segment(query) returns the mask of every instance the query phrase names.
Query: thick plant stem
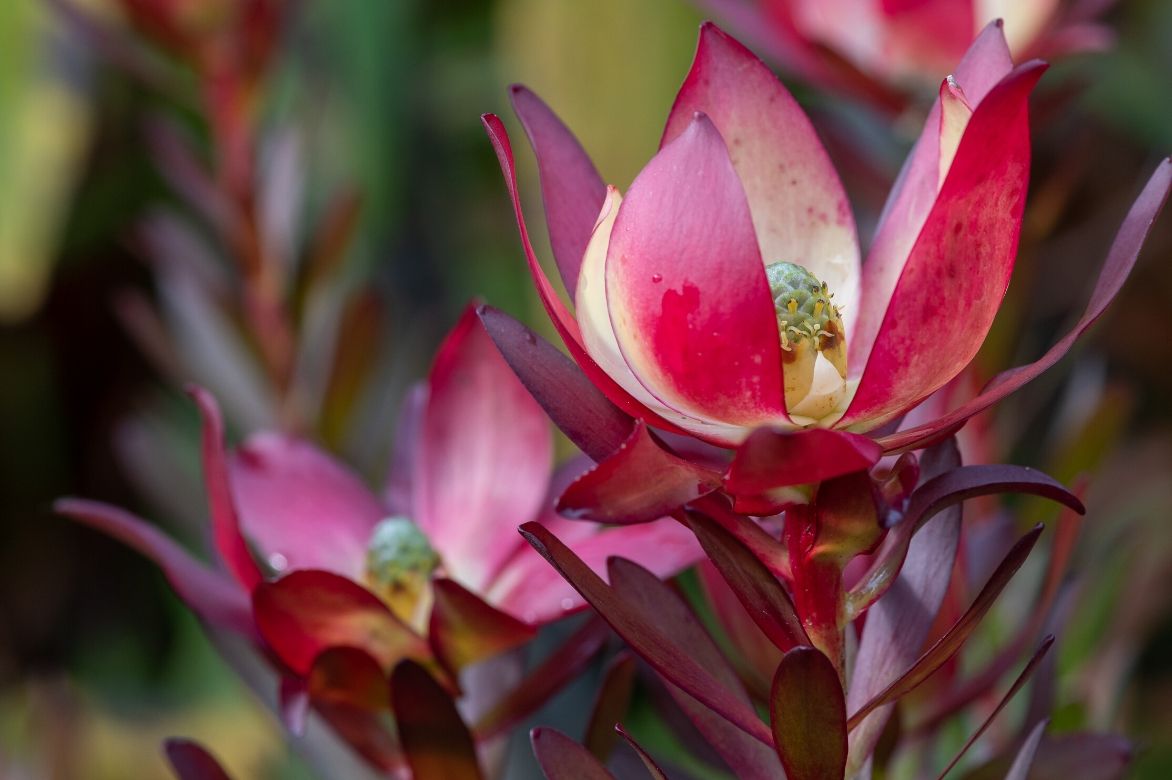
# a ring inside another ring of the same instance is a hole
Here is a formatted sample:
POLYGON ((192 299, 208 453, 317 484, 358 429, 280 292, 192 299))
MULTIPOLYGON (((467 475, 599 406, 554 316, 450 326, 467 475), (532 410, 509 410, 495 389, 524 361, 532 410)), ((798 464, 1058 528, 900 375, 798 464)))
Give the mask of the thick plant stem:
POLYGON ((845 594, 842 584, 842 570, 835 556, 820 554, 815 543, 818 537, 818 520, 811 506, 798 506, 787 510, 784 534, 793 573, 793 596, 795 608, 809 637, 816 647, 831 660, 839 674, 840 681, 845 682, 845 594))

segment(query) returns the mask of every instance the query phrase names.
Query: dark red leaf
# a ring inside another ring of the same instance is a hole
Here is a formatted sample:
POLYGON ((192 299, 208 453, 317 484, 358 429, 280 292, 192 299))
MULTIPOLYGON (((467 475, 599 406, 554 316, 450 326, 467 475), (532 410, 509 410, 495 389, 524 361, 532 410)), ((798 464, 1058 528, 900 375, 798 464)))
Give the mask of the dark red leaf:
POLYGON ((479 780, 483 777, 472 736, 458 713, 455 703, 442 686, 431 677, 425 669, 413 661, 407 660, 395 667, 390 681, 391 703, 401 746, 414 780, 479 780))
POLYGON ((943 780, 985 731, 995 718, 1028 680, 1052 645, 1054 640, 1051 636, 1044 639, 1041 645, 1028 662, 1023 670, 993 710, 966 742, 943 771, 938 775, 938 780, 943 780))
POLYGON ((148 522, 122 509, 98 502, 72 498, 55 501, 54 511, 103 532, 134 549, 157 564, 178 596, 197 616, 211 624, 224 627, 251 637, 256 635, 247 593, 236 581, 198 561, 179 545, 148 522))
POLYGON ((614 776, 584 747, 558 731, 545 727, 533 729, 529 734, 534 754, 547 780, 614 780, 614 776))
POLYGON ((601 682, 598 686, 583 742, 584 746, 603 763, 609 758, 619 733, 618 723, 626 714, 634 688, 638 665, 637 658, 625 651, 615 656, 606 667, 601 682))
POLYGON ((844 693, 835 667, 827 657, 813 647, 798 647, 786 653, 774 676, 770 700, 772 728, 779 756, 789 780, 841 780, 845 773, 847 754, 847 737, 844 693))
POLYGON ((955 624, 901 676, 885 689, 861 707, 850 717, 848 728, 853 729, 874 709, 897 700, 918 686, 956 653, 968 638, 1013 576, 1027 558, 1043 529, 1040 524, 1019 540, 1009 552, 991 576, 969 608, 955 624))
POLYGON ((164 741, 164 750, 178 780, 231 780, 231 776, 223 769, 215 758, 205 748, 193 741, 172 738, 164 741))
POLYGON ((787 547, 772 536, 755 521, 735 511, 730 510, 726 502, 718 495, 711 495, 698 500, 693 507, 708 516, 739 541, 776 576, 785 581, 792 581, 792 568, 787 547))
MULTIPOLYGON (((610 558, 608 569, 613 591, 640 613, 646 626, 657 631, 675 647, 684 648, 690 657, 704 669, 743 707, 748 709, 753 706, 738 676, 691 610, 676 592, 645 569, 627 559, 610 558)), ((670 676, 664 675, 669 693, 700 733, 738 777, 750 780, 774 778, 780 769, 774 752, 747 734, 720 713, 676 685, 670 676)))
POLYGON ((536 628, 494 607, 453 580, 437 577, 433 582, 434 600, 429 623, 428 638, 441 662, 452 672, 457 673, 466 666, 516 648, 531 640, 536 634, 536 628))
MULTIPOLYGON (((868 611, 857 653, 847 698, 849 709, 857 708, 888 686, 912 665, 923 649, 951 581, 961 533, 961 508, 957 505, 948 508, 916 534, 906 552, 906 561, 893 586, 868 611)), ((875 749, 890 715, 890 705, 875 711, 850 734, 849 768, 854 769, 875 749)), ((922 478, 926 481, 960 466, 960 454, 953 439, 924 452, 922 478)))
POLYGON ((604 646, 610 632, 604 622, 591 618, 568 638, 519 684, 478 721, 474 729, 478 739, 485 740, 500 734, 540 708, 545 702, 575 678, 604 646))
POLYGON ((690 649, 680 645, 662 631, 663 617, 655 607, 649 610, 643 605, 648 596, 632 601, 632 594, 611 588, 558 539, 540 524, 530 522, 521 527, 521 532, 531 545, 556 568, 633 649, 665 678, 746 732, 767 745, 773 744, 767 728, 743 699, 714 677, 713 672, 694 657, 690 649))
MULTIPOLYGON (((1084 520, 1075 512, 1066 508, 1054 523, 1055 532, 1043 585, 1035 604, 1029 611, 1029 616, 1016 632, 1012 642, 1002 650, 978 673, 934 699, 928 712, 917 720, 916 731, 932 730, 943 721, 985 694, 1015 664, 1027 647, 1036 641, 1053 612, 1084 520)), ((1080 499, 1085 495, 1086 485, 1084 481, 1074 489, 1080 499)), ((1049 708, 1044 708, 1042 712, 1049 712, 1049 708)), ((1039 689, 1035 683, 1034 692, 1039 689)))
POLYGON ((739 446, 725 481, 726 490, 735 495, 753 495, 784 487, 817 483, 835 477, 868 469, 877 462, 883 451, 869 437, 827 429, 813 429, 795 432, 769 428, 758 428, 739 446))
POLYGON ((640 420, 628 438, 619 449, 591 470, 574 481, 560 497, 557 508, 560 513, 568 517, 615 524, 632 524, 652 521, 668 515, 689 502, 719 489, 721 480, 719 474, 669 453, 656 440, 640 420))
POLYGON ((507 362, 525 386, 562 432, 585 453, 597 462, 601 462, 621 446, 630 434, 634 423, 633 419, 608 400, 575 363, 554 346, 508 315, 486 304, 477 310, 486 330, 507 362))
POLYGON ((1114 239, 1085 311, 1072 330, 1056 343, 1037 361, 1002 372, 977 396, 957 409, 931 422, 884 437, 878 441, 887 452, 914 449, 963 424, 966 420, 1014 392, 1050 368, 1067 353, 1074 343, 1098 318, 1117 294, 1133 268, 1152 224, 1166 201, 1172 182, 1172 160, 1166 158, 1159 165, 1134 203, 1114 239))
MULTIPOLYGON (((762 632, 783 652, 798 646, 809 646, 810 642, 786 590, 769 569, 740 541, 714 520, 704 515, 692 512, 686 515, 687 525, 696 535, 708 556, 762 632)), ((743 518, 744 523, 752 522, 743 518)))
POLYGON ((309 674, 315 658, 329 648, 346 646, 363 650, 376 660, 386 674, 403 657, 424 661, 432 657, 426 641, 396 617, 379 598, 351 580, 329 572, 314 570, 297 570, 272 583, 263 583, 253 593, 253 610, 258 630, 277 656, 295 672, 304 676, 309 674))
POLYGON ((927 481, 913 493, 903 519, 888 534, 867 571, 851 591, 849 598, 848 615, 857 616, 886 592, 902 567, 912 537, 920 527, 943 509, 974 497, 1004 493, 1023 493, 1049 498, 1081 514, 1086 510, 1078 498, 1059 483, 1043 473, 1027 467, 1008 465, 973 465, 956 468, 927 481))

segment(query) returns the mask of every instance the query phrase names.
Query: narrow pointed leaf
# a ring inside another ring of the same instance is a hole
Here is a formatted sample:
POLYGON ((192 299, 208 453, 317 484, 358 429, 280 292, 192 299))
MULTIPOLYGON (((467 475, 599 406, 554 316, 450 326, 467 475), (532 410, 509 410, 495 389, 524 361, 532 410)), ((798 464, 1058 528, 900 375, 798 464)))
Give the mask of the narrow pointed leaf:
POLYGON ((721 483, 720 474, 667 452, 656 440, 640 420, 630 436, 616 452, 571 484, 558 501, 558 511, 565 516, 613 524, 632 524, 652 521, 670 514, 689 502, 718 489, 721 483))
POLYGON ((197 616, 213 625, 222 626, 253 637, 256 632, 246 591, 237 582, 221 572, 210 568, 190 555, 186 550, 147 521, 121 509, 99 502, 80 499, 61 499, 54 503, 54 511, 98 530, 120 541, 156 563, 177 595, 197 616))
POLYGON ((621 731, 619 723, 626 714, 634 688, 638 666, 637 658, 627 652, 621 652, 607 665, 597 691, 583 742, 584 746, 600 761, 607 761, 621 731))
POLYGON ((432 678, 423 667, 412 661, 405 661, 396 666, 391 676, 391 703, 400 742, 414 780, 481 780, 483 776, 478 760, 474 741, 458 712, 455 703, 441 685, 432 678))
MULTIPOLYGON (((869 609, 859 644, 847 699, 849 710, 860 706, 888 686, 912 665, 923 649, 950 584, 961 535, 961 507, 956 505, 946 509, 915 535, 907 549, 906 564, 886 594, 869 609)), ((893 704, 875 711, 850 734, 849 768, 861 766, 880 741, 893 704)), ((948 441, 924 453, 922 479, 929 480, 960 465, 960 455, 954 441, 948 441)))
POLYGON ((943 780, 987 729, 992 722, 1028 680, 1052 645, 1054 640, 1052 636, 1045 639, 1026 665, 1023 670, 993 710, 970 737, 946 767, 938 776, 938 780, 943 780))
POLYGON ((623 738, 636 754, 643 763, 648 772, 652 780, 668 780, 666 775, 646 750, 636 741, 630 735, 621 724, 615 724, 614 731, 623 738))
POLYGON ((798 647, 785 654, 775 673, 770 699, 770 714, 777 751, 789 780, 841 780, 845 772, 847 753, 847 738, 845 700, 838 674, 830 660, 818 650, 808 647, 798 647))
POLYGON ((631 417, 613 404, 574 362, 558 349, 528 328, 508 315, 492 307, 486 305, 479 308, 478 313, 488 333, 514 372, 562 432, 585 453, 597 462, 601 462, 621 446, 630 434, 634 423, 631 417))
POLYGON ((773 573, 741 542, 711 518, 698 513, 686 513, 686 523, 695 534, 711 560, 759 628, 783 652, 798 646, 811 645, 789 595, 773 573))
POLYGON ((979 496, 1007 493, 1022 493, 1048 498, 1081 514, 1086 511, 1078 497, 1047 475, 1031 468, 1009 465, 973 465, 956 468, 925 482, 912 496, 902 519, 890 532, 875 555, 872 564, 850 593, 848 609, 851 616, 860 614, 886 592, 898 575, 907 554, 908 546, 917 530, 945 508, 979 496))
POLYGON ((884 690, 858 709, 849 719, 848 728, 853 729, 874 709, 897 700, 915 688, 930 676, 960 649, 1029 554, 1041 533, 1043 527, 1039 525, 1019 540, 996 569, 969 608, 953 626, 902 675, 884 690))
POLYGON ((556 730, 545 727, 533 729, 530 734, 531 745, 535 756, 547 780, 614 780, 614 776, 583 746, 556 730))
POLYGON ((178 780, 231 780, 231 776, 222 768, 214 756, 203 747, 194 741, 173 738, 164 741, 164 750, 178 780))
POLYGON ((467 666, 523 645, 536 635, 536 628, 494 607, 453 580, 446 578, 436 578, 432 581, 434 598, 429 624, 428 638, 442 663, 454 673, 467 666))
POLYGON ((714 677, 712 673, 693 657, 689 650, 677 644, 658 627, 662 617, 652 610, 650 615, 640 602, 633 603, 608 585, 544 527, 535 523, 526 523, 520 531, 530 544, 562 574, 631 647, 666 679, 679 687, 744 731, 767 745, 773 744, 767 728, 745 702, 714 677))
MULTIPOLYGON (((734 670, 688 606, 675 591, 645 569, 626 559, 616 557, 610 560, 608 568, 613 591, 640 613, 646 625, 659 631, 673 646, 686 649, 688 655, 712 676, 742 708, 751 709, 753 705, 734 670)), ((664 675, 669 693, 707 741, 739 778, 754 780, 776 777, 779 768, 774 752, 746 734, 723 715, 676 684, 670 675, 664 675)))
POLYGON ((566 289, 572 292, 577 288, 578 273, 587 242, 606 194, 606 186, 580 143, 553 112, 536 94, 521 85, 514 85, 510 91, 512 105, 524 128, 537 160, 546 219, 553 254, 566 289))
POLYGON ((567 684, 576 678, 603 648, 610 634, 606 624, 592 617, 568 638, 475 724, 474 731, 478 739, 486 740, 501 734, 521 720, 536 711, 567 684))

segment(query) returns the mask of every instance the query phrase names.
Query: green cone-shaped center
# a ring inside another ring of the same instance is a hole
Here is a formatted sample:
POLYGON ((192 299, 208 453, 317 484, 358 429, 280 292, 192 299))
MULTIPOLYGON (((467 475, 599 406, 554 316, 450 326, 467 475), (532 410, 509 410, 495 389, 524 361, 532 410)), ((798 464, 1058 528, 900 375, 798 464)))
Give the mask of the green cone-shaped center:
POLYGON ((766 273, 775 309, 782 353, 787 408, 793 410, 809 394, 813 380, 817 354, 822 354, 837 371, 840 377, 845 378, 847 373, 847 357, 844 326, 838 307, 832 303, 833 294, 826 285, 801 265, 788 262, 777 262, 766 266, 766 273))
POLYGON ((440 563, 440 558, 418 526, 409 519, 402 517, 392 517, 380 521, 373 530, 366 554, 366 578, 370 587, 384 599, 396 614, 412 623, 422 596, 426 593, 431 575, 440 563))

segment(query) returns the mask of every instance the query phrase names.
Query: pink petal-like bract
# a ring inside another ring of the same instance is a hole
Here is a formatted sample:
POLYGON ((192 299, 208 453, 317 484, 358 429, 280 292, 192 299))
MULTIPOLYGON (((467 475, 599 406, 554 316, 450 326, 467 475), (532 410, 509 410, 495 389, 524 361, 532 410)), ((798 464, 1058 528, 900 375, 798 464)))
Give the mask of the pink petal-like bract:
POLYGON ((357 580, 364 575, 366 550, 374 527, 386 512, 356 474, 311 444, 280 433, 267 432, 254 435, 242 443, 232 455, 229 465, 232 487, 243 531, 274 570, 323 569, 357 580))
POLYGON ((187 389, 199 409, 202 420, 201 448, 204 479, 212 522, 213 538, 216 548, 228 569, 247 590, 251 590, 264 580, 242 534, 231 491, 225 453, 223 423, 219 408, 213 396, 203 388, 192 386, 187 389))
POLYGON ((441 346, 429 376, 429 391, 416 458, 413 484, 416 521, 453 574, 465 585, 479 590, 517 546, 514 528, 538 515, 552 467, 552 434, 545 414, 508 366, 482 326, 473 309, 469 307, 441 346))
POLYGON ((642 384, 666 405, 691 416, 746 427, 783 417, 781 352, 774 309, 745 194, 719 132, 705 115, 696 115, 689 127, 658 153, 633 182, 615 221, 606 262, 606 294, 615 335, 624 357, 642 384))
MULTIPOLYGON (((890 193, 862 270, 862 289, 866 291, 861 300, 856 325, 847 343, 853 374, 861 374, 886 313, 894 290, 919 234, 939 194, 942 182, 940 176, 941 137, 944 130, 941 102, 938 98, 929 112, 923 130, 890 193)), ((1010 73, 1013 65, 1000 25, 991 24, 978 37, 956 69, 953 80, 970 107, 978 106, 990 89, 1010 73)))
POLYGON ((664 131, 661 148, 685 132, 698 111, 707 115, 721 135, 747 198, 762 259, 766 263, 785 261, 802 265, 830 287, 849 324, 857 296, 859 253, 853 216, 839 177, 806 115, 770 70, 749 50, 711 23, 703 24, 694 62, 677 96, 664 131))
POLYGON ((983 341, 1004 296, 1015 259, 1028 181, 1030 151, 1027 100, 1045 66, 1037 62, 1024 64, 994 88, 973 111, 940 192, 898 280, 855 395, 839 425, 861 424, 868 428, 896 416, 951 380, 972 360, 983 341))

